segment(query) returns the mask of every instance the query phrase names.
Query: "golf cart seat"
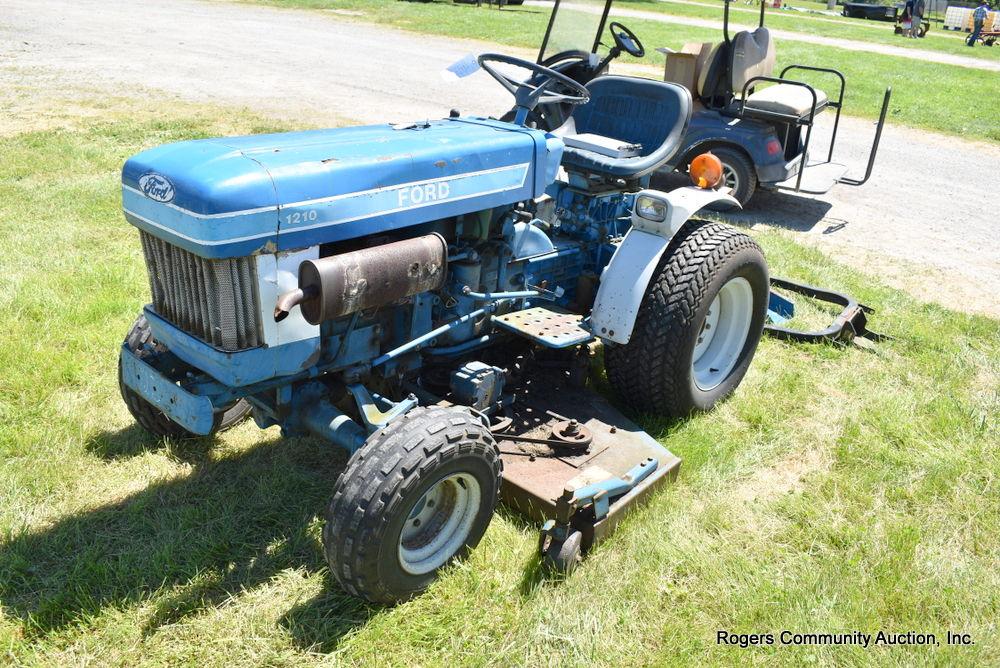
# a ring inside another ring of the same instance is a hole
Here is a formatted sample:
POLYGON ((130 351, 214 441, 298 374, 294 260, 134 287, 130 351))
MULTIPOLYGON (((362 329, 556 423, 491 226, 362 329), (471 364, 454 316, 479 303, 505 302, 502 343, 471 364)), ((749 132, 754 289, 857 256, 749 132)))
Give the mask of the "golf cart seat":
MULTIPOLYGON (((757 77, 772 77, 775 63, 775 45, 767 28, 760 27, 752 31, 740 31, 733 37, 731 47, 727 50, 724 44, 716 44, 708 59, 709 65, 700 72, 698 87, 702 96, 717 96, 725 90, 739 101, 749 81, 757 77), (730 67, 726 68, 723 61, 728 51, 731 55, 730 67), (731 81, 725 81, 727 69, 731 74, 731 81)), ((805 120, 813 113, 820 113, 828 104, 828 96, 823 91, 797 83, 776 83, 760 90, 754 90, 756 82, 752 82, 743 103, 742 115, 766 118, 782 117, 778 120, 800 119, 805 120), (815 92, 815 112, 813 96, 810 90, 815 92)))
MULTIPOLYGON (((790 84, 775 84, 749 95, 746 99, 744 108, 751 113, 756 112, 771 113, 801 118, 809 115, 813 107, 813 98, 808 89, 801 86, 790 84)), ((816 96, 815 106, 817 113, 827 106, 828 100, 826 93, 818 89, 814 89, 816 96)))
POLYGON ((691 117, 692 103, 690 93, 681 85, 634 77, 608 75, 596 78, 587 85, 591 97, 587 104, 577 107, 570 118, 552 133, 563 138, 565 147, 561 163, 566 170, 616 178, 635 179, 653 172, 669 160, 679 147, 691 117))

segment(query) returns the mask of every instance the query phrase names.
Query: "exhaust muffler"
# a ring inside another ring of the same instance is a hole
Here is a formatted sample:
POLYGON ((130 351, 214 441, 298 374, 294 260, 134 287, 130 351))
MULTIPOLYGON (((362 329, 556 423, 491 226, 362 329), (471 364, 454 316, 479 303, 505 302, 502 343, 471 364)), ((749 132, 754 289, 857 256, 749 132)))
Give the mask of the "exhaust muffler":
POLYGON ((299 287, 280 296, 274 310, 274 321, 282 321, 294 306, 299 305, 306 321, 314 325, 362 310, 387 304, 423 292, 439 288, 444 282, 447 266, 447 243, 441 235, 437 233, 303 262, 299 268, 299 287))

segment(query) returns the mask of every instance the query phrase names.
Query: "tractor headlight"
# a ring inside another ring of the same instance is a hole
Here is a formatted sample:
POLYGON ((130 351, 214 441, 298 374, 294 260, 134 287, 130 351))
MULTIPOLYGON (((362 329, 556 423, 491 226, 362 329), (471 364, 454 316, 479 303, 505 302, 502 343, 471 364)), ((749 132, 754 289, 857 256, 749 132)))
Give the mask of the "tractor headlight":
POLYGON ((635 207, 635 213, 640 217, 655 222, 662 222, 666 219, 667 213, 667 205, 665 201, 661 199, 646 195, 641 195, 636 198, 635 207))

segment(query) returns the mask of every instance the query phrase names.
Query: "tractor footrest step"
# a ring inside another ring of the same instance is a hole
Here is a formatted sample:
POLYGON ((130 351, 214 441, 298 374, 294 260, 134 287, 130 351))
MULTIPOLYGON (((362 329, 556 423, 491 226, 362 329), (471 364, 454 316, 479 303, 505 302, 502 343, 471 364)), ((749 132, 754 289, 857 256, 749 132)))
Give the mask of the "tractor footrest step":
POLYGON ((568 312, 549 306, 531 308, 493 317, 493 322, 504 329, 527 338, 548 348, 565 348, 585 343, 593 339, 593 335, 583 323, 584 316, 568 312))

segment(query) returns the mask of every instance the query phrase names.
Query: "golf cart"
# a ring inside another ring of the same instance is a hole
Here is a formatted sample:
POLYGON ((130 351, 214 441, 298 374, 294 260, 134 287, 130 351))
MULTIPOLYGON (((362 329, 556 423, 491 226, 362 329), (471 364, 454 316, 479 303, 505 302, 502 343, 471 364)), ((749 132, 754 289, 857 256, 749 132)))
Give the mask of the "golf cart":
MULTIPOLYGON (((765 5, 761 4, 758 29, 729 34, 729 0, 725 0, 723 39, 699 58, 700 67, 691 94, 694 101, 693 115, 677 153, 659 171, 687 170, 692 157, 709 150, 723 162, 725 185, 743 205, 748 202, 757 188, 823 194, 837 184, 863 185, 871 176, 892 90, 887 87, 863 178, 846 177, 847 167, 832 161, 845 89, 845 76, 835 69, 797 64, 786 66, 777 77, 773 76, 775 44, 764 24, 765 5), (828 108, 836 111, 826 160, 810 160, 810 147, 815 118, 828 108), (793 71, 826 74, 840 81, 835 98, 807 83, 788 78, 793 71)), ((613 0, 595 3, 589 12, 578 4, 566 6, 555 0, 537 62, 584 84, 607 73, 610 63, 623 52, 640 59, 646 52, 638 37, 621 23, 607 21, 613 0), (605 56, 600 55, 606 23, 613 42, 605 56)), ((536 106, 528 124, 560 134, 573 110, 562 103, 536 106)))

